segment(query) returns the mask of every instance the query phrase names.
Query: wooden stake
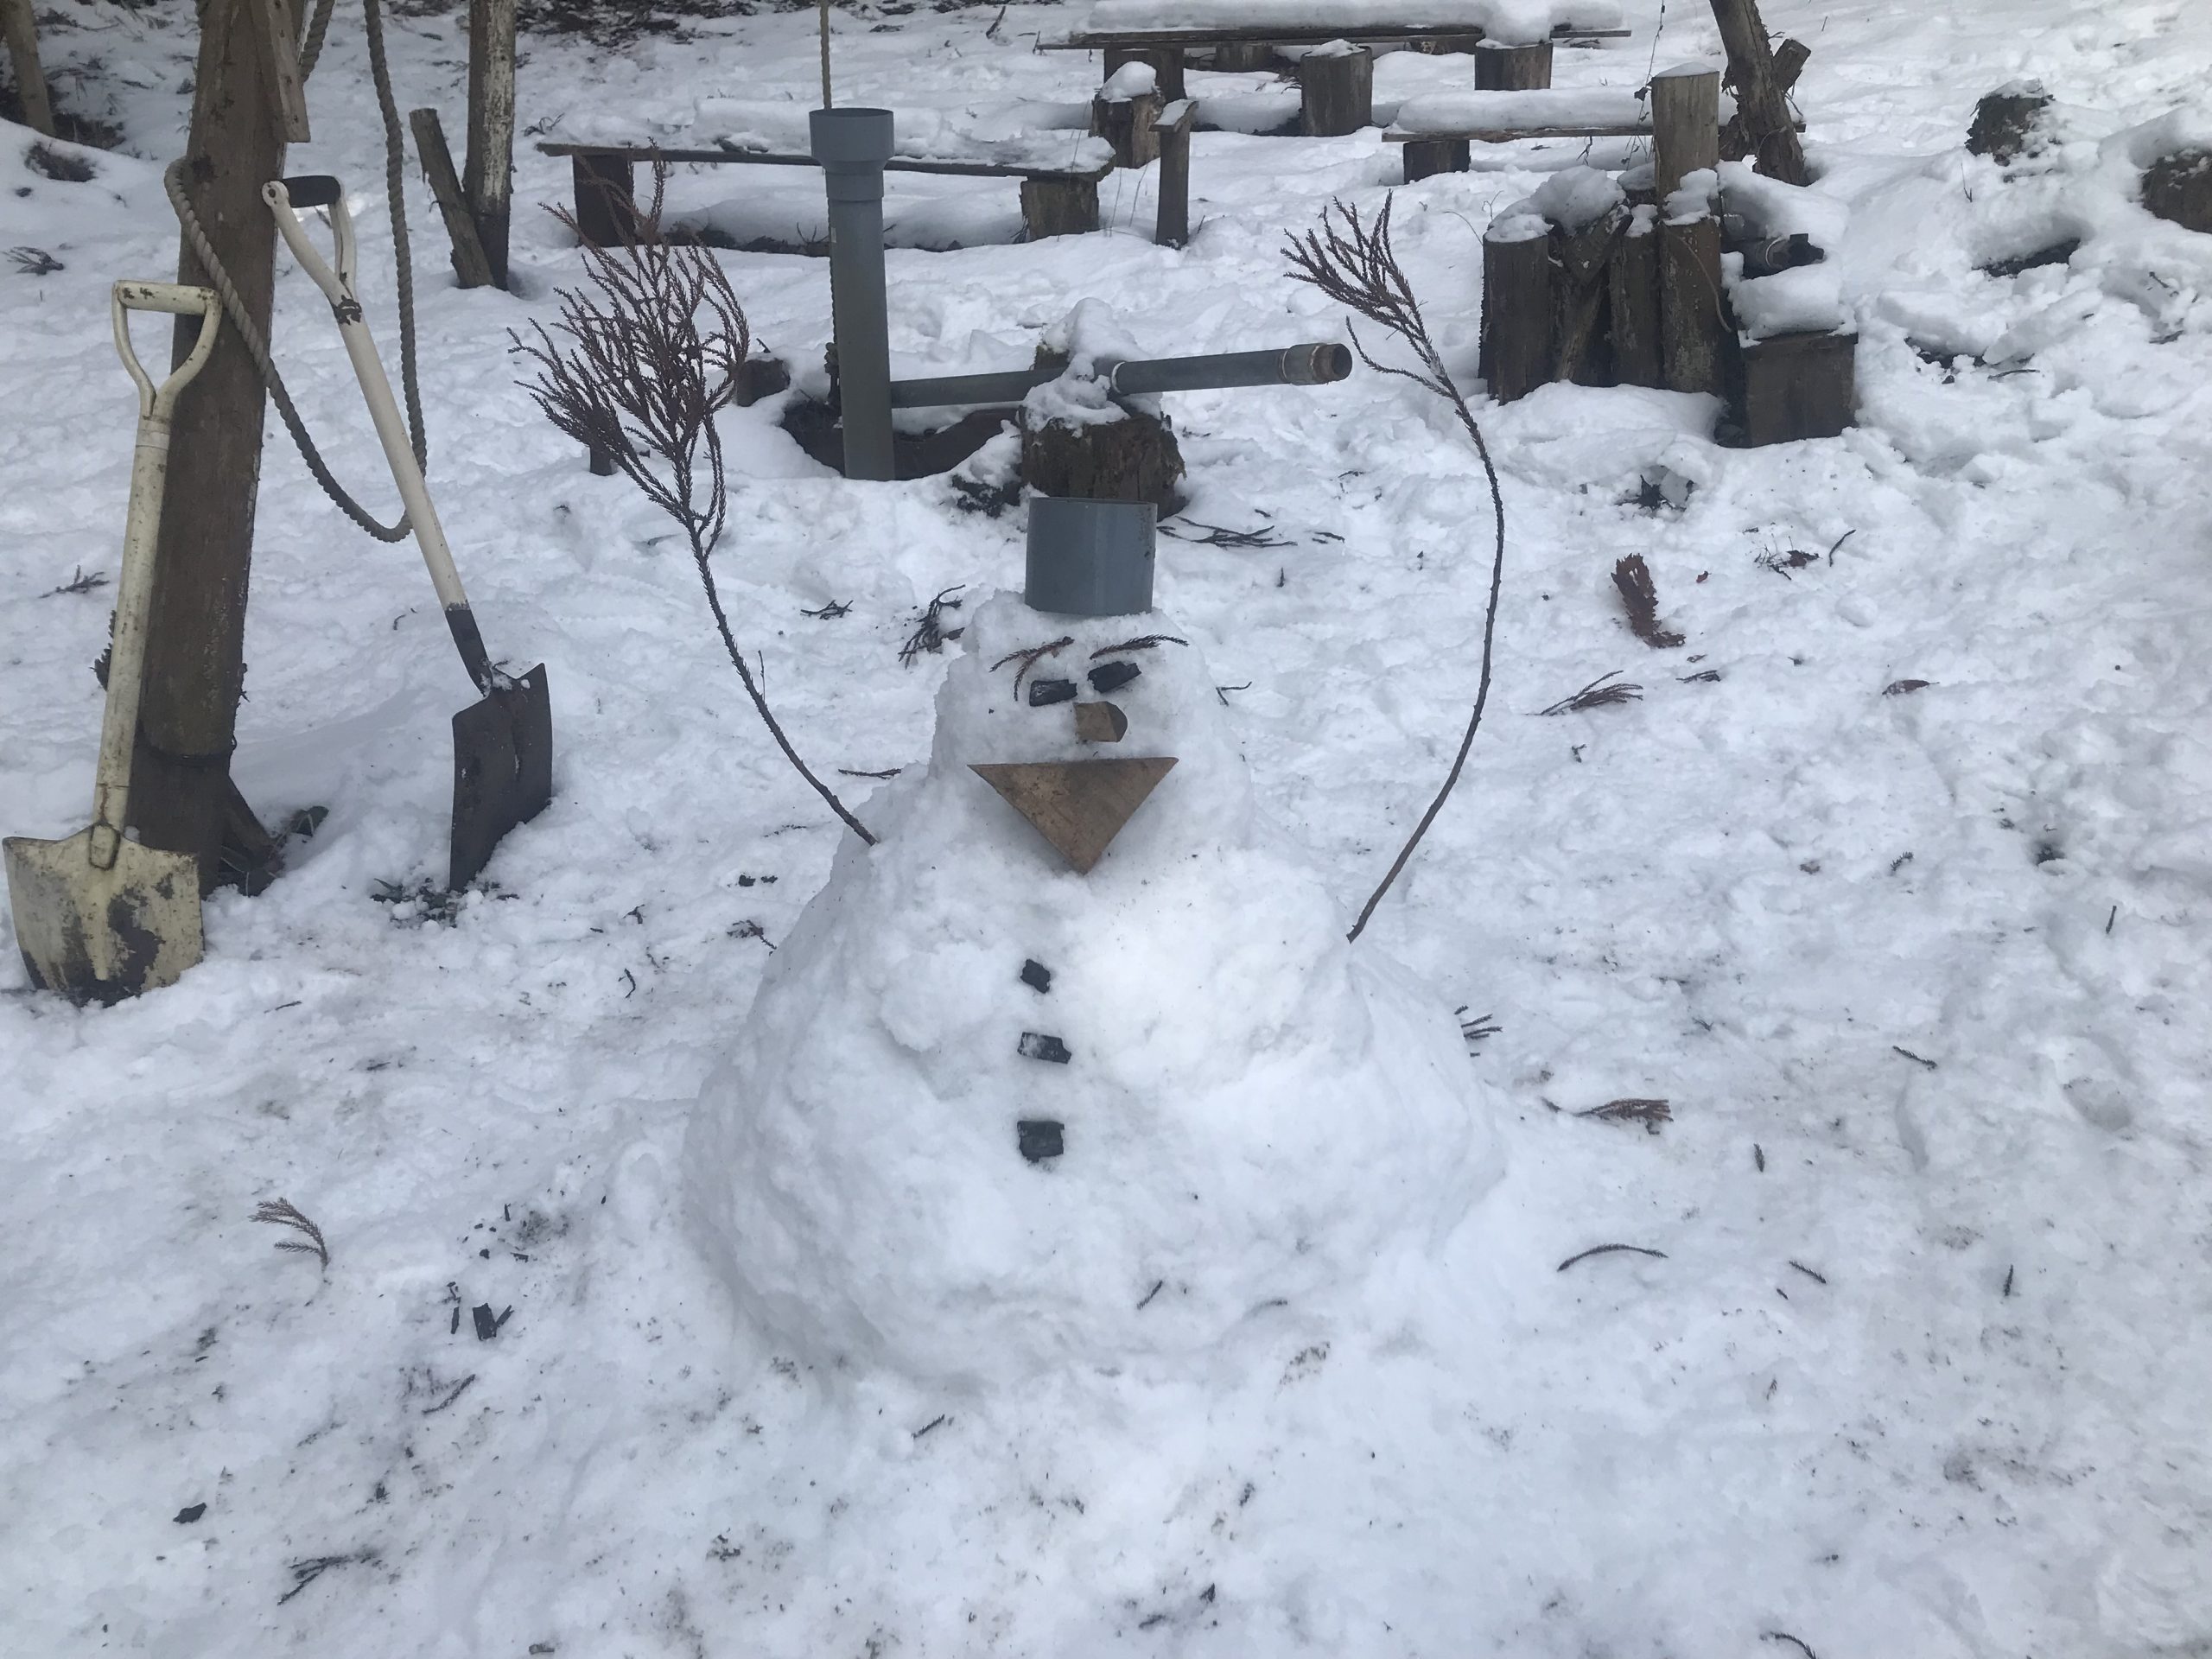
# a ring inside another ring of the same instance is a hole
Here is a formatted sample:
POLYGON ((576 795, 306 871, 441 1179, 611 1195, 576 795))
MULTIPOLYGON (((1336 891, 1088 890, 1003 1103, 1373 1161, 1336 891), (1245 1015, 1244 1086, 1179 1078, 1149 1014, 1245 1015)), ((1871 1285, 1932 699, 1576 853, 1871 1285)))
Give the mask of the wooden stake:
POLYGON ((1719 72, 1700 64, 1689 63, 1656 73, 1649 86, 1654 140, 1655 190, 1660 205, 1680 187, 1686 173, 1718 166, 1719 72))
MULTIPOLYGON (((171 442, 169 480, 158 533, 155 588, 130 804, 131 819, 147 846, 194 855, 205 891, 219 880, 232 793, 228 772, 244 675, 243 646, 265 404, 263 382, 236 330, 226 325, 203 371, 180 398, 171 442)), ((270 315, 275 222, 259 192, 264 181, 283 176, 284 151, 256 0, 209 0, 202 7, 194 110, 186 151, 186 194, 250 318, 265 333, 270 315)), ((187 240, 179 253, 179 280, 197 284, 211 281, 187 240)), ((189 351, 188 328, 178 329, 175 361, 189 351)))
POLYGON ((49 92, 40 62, 33 0, 0 0, 0 27, 3 27, 14 75, 27 124, 47 137, 57 136, 49 92))
POLYGON ((436 111, 425 107, 410 111, 409 119, 423 168, 441 209, 453 247, 453 263, 462 288, 499 285, 486 248, 480 240, 478 220, 471 212, 460 180, 456 178, 449 150, 436 111))
POLYGON ((461 184, 493 285, 507 288, 513 137, 516 105, 517 0, 471 0, 467 151, 461 184))
POLYGON ((1159 196, 1154 238, 1156 245, 1180 248, 1187 243, 1190 232, 1189 197, 1191 133, 1195 112, 1195 101, 1185 98, 1164 108, 1154 123, 1160 157, 1159 196))
POLYGON ((1711 0, 1728 59, 1728 79, 1737 92, 1739 120, 1756 152, 1759 172, 1789 184, 1804 187, 1808 181, 1802 148, 1789 112, 1786 99, 1777 79, 1774 56, 1755 0, 1711 0))

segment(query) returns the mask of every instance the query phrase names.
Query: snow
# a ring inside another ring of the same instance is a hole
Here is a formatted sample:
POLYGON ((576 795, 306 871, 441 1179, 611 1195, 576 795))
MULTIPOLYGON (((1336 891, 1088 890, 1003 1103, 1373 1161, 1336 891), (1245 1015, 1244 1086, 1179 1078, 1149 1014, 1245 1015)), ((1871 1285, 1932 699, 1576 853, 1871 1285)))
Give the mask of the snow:
POLYGON ((1090 9, 1079 32, 1094 35, 1155 29, 1223 29, 1246 31, 1272 27, 1297 30, 1326 28, 1461 28, 1509 44, 1533 42, 1550 36, 1555 26, 1609 30, 1621 27, 1622 8, 1608 0, 1210 0, 1197 12, 1184 0, 1100 0, 1090 9))
POLYGON ((1399 107, 1391 131, 1397 136, 1547 129, 1598 130, 1648 128, 1648 118, 1640 98, 1634 92, 1593 88, 1556 87, 1540 91, 1434 92, 1411 99, 1399 107))
MULTIPOLYGON (((514 387, 505 331, 550 315, 579 257, 542 206, 566 200, 567 165, 518 146, 514 295, 460 291, 410 168, 432 486, 495 652, 549 665, 559 746, 556 799, 487 871, 493 887, 439 908, 383 902, 442 870, 451 783, 447 721, 471 699, 416 561, 355 537, 272 429, 263 467, 237 777, 264 817, 328 805, 264 895, 209 903, 207 961, 156 995, 109 1011, 31 995, 0 936, 0 1643, 10 1654, 1503 1656, 1793 1654, 2153 1659, 2212 1643, 2205 526, 2212 522, 2212 241, 2152 218, 2107 139, 2194 107, 2212 33, 2205 7, 1767 0, 1768 24, 1814 46, 1799 92, 1817 194, 1849 211, 1834 269, 1858 332, 1859 425, 1821 442, 1736 451, 1713 442, 1711 400, 1548 385, 1507 408, 1476 397, 1510 514, 1495 683, 1465 777, 1401 881, 1350 949, 1351 974, 1498 1027, 1464 1045, 1494 1152, 1435 1249, 1413 1227, 1363 1280, 1259 1312, 1217 1347, 1049 1367, 1016 1385, 879 1363, 734 1298, 697 1188, 714 1173, 686 1148, 709 1081, 746 1062, 764 976, 785 955, 874 942, 800 918, 840 861, 874 868, 789 770, 747 707, 670 526, 619 480, 595 479, 514 387), (1962 148, 1974 100, 2033 75, 2059 99, 2050 143, 2010 168, 1962 148), (1655 652, 1624 627, 1610 573, 1647 561, 1679 649, 1655 652), (322 1226, 333 1259, 281 1254, 247 1217, 289 1197, 322 1226), (1536 712, 1615 669, 1642 699, 1552 717, 1536 712), (1578 1114, 1618 1098, 1667 1098, 1660 1132, 1578 1114), (1988 276, 1979 268, 2071 239, 2057 263, 1988 276)), ((1162 649, 1218 687, 1213 747, 1241 754, 1268 846, 1313 880, 1282 909, 1317 952, 1425 810, 1459 741, 1474 683, 1490 567, 1488 486, 1448 411, 1395 378, 1176 396, 1189 516, 1161 539, 1160 626, 1192 641, 1162 649), (1207 545, 1205 525, 1254 531, 1254 546, 1207 545)), ((38 249, 64 269, 0 268, 0 801, 9 834, 81 827, 130 456, 130 393, 107 337, 108 288, 175 268, 159 164, 177 149, 193 43, 181 0, 39 9, 64 102, 124 127, 131 150, 59 182, 26 165, 29 134, 0 129, 0 248, 38 249)), ((778 425, 783 398, 728 412, 732 528, 715 559, 740 639, 824 777, 866 817, 918 800, 953 677, 992 661, 1021 519, 967 513, 944 479, 848 485, 816 467, 778 425), (905 669, 906 636, 934 595, 982 633, 905 669)), ((1371 130, 1342 140, 1198 133, 1181 250, 1148 239, 1156 175, 1104 182, 1107 231, 1036 245, 893 251, 897 361, 951 365, 1027 359, 1085 299, 1111 308, 1147 355, 1334 337, 1342 315, 1291 282, 1281 240, 1334 197, 1366 212, 1402 176, 1371 130)), ((838 11, 839 101, 940 111, 954 126, 1089 98, 1096 60, 1027 49, 1060 10, 838 11)), ((521 73, 522 121, 785 99, 803 110, 818 74, 812 13, 697 21, 621 52, 532 36, 521 73)), ((1524 141, 1398 191, 1396 244, 1461 385, 1477 390, 1479 237, 1560 168, 1637 157, 1524 141)), ((334 171, 360 197, 364 303, 395 353, 379 143, 354 8, 308 87, 315 137, 294 171, 334 171)), ((327 308, 280 267, 275 350, 340 477, 390 508, 327 308)), ((763 346, 818 375, 830 329, 825 264, 724 256, 763 346)), ((1561 89, 1630 97, 1654 64, 1717 50, 1696 7, 1630 8, 1633 40, 1560 53, 1561 89)), ((464 105, 457 9, 390 16, 402 106, 464 105)), ((1336 1191, 1343 1231, 1376 1224, 1357 1177, 1370 1126, 1352 1121, 1295 1179, 1336 1191)), ((1464 85, 1465 57, 1378 56, 1378 102, 1464 85)), ((894 178, 892 196, 998 213, 1008 181, 894 178)), ((804 169, 679 168, 677 211, 804 169)), ((824 1001, 801 1037, 825 1048, 884 1011, 824 1001)), ((1067 966, 1159 961, 1146 940, 1109 932, 1067 966)), ((931 1065, 1001 1076, 1003 1033, 931 1065)), ((1004 1105, 969 1125, 978 1160, 1008 1155, 1004 1105)), ((1256 95, 1261 78, 1192 73, 1200 98, 1256 95)))
POLYGON ((1606 217, 1624 204, 1624 192, 1613 175, 1589 167, 1573 166, 1553 174, 1527 199, 1508 213, 1532 214, 1571 232, 1579 232, 1606 217))

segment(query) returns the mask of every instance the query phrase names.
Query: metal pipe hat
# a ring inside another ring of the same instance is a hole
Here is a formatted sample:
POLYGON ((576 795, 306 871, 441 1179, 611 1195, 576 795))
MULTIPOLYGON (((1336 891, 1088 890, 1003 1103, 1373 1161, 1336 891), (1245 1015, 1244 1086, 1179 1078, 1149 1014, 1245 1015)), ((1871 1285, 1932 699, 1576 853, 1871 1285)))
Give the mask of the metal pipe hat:
POLYGON ((1039 496, 1030 500, 1027 523, 1025 601, 1035 611, 1076 616, 1108 616, 1140 613, 1152 609, 1156 543, 1156 507, 1151 503, 1039 496))

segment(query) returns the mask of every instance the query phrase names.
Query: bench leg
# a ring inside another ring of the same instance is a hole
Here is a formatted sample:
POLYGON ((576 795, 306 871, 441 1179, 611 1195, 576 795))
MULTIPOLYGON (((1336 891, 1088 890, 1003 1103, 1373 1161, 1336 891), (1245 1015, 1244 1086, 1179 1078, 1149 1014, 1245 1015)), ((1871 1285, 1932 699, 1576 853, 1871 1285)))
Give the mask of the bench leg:
POLYGON ((1408 141, 1401 145, 1405 180, 1408 183, 1441 173, 1468 170, 1471 159, 1469 140, 1445 138, 1408 141))
POLYGON ((633 244, 636 216, 632 163, 622 156, 577 154, 571 157, 575 222, 580 234, 587 242, 603 247, 625 246, 633 244))
POLYGON ((1190 124, 1186 121, 1160 136, 1159 200, 1154 241, 1159 245, 1179 248, 1185 245, 1189 237, 1190 124))
POLYGON ((1274 48, 1271 42, 1262 41, 1223 42, 1214 48, 1212 67, 1217 72, 1257 72, 1268 70, 1274 65, 1274 48))
POLYGON ((1096 232, 1100 225, 1097 181, 1087 178, 1033 177, 1022 180, 1020 194, 1026 240, 1034 242, 1052 236, 1096 232))
POLYGON ((1526 45, 1511 45, 1484 41, 1475 48, 1476 85, 1478 90, 1516 91, 1548 89, 1552 85, 1554 48, 1549 40, 1526 45))
POLYGON ((1300 60, 1299 67, 1302 99, 1301 131, 1307 137, 1347 136, 1372 124, 1372 54, 1366 48, 1357 48, 1348 53, 1326 56, 1309 54, 1300 60))

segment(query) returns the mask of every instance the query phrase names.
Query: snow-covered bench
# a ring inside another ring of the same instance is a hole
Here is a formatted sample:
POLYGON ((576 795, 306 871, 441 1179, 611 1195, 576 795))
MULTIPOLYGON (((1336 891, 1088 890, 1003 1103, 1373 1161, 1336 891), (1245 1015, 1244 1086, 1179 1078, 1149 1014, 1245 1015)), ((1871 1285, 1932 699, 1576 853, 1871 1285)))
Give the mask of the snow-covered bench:
MULTIPOLYGON (((604 246, 629 241, 635 212, 634 168, 658 156, 670 162, 813 167, 804 106, 793 103, 769 104, 710 99, 700 100, 691 123, 680 132, 658 133, 605 120, 565 124, 563 131, 538 143, 541 153, 571 158, 575 218, 583 235, 604 246)), ((894 118, 894 151, 886 171, 1020 179, 1024 228, 1028 239, 1099 229, 1098 181, 1114 168, 1113 147, 1103 139, 1074 133, 1033 133, 993 137, 960 130, 936 111, 899 111, 894 118)))
POLYGON ((1618 0, 1098 0, 1078 29, 1062 40, 1039 42, 1042 50, 1103 50, 1109 76, 1124 61, 1139 59, 1154 64, 1165 97, 1185 96, 1184 60, 1186 50, 1257 46, 1319 45, 1340 41, 1359 47, 1438 42, 1469 50, 1479 41, 1527 47, 1555 40, 1592 40, 1628 36, 1618 0))

